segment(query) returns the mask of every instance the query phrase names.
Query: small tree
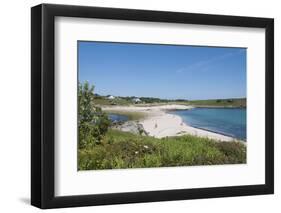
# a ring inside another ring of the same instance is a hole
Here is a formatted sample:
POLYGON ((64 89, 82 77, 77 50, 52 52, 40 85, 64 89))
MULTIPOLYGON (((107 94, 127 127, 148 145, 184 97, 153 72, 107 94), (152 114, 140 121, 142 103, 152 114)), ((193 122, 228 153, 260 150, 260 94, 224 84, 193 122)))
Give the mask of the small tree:
POLYGON ((78 99, 78 109, 79 113, 78 117, 79 133, 79 148, 85 148, 89 146, 93 146, 101 143, 102 138, 107 131, 110 124, 110 121, 107 115, 98 107, 94 105, 94 85, 90 86, 88 82, 83 83, 85 84, 79 84, 78 99))

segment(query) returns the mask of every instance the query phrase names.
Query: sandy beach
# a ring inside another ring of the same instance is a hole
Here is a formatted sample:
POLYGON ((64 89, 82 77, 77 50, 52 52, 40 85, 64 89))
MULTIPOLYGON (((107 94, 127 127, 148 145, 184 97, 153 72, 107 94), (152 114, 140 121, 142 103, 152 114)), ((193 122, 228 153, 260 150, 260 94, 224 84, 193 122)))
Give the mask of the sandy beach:
POLYGON ((205 137, 219 141, 231 141, 235 140, 234 138, 220 134, 192 127, 183 122, 182 118, 179 116, 166 113, 170 110, 181 110, 194 108, 192 106, 178 105, 172 104, 170 105, 148 106, 116 106, 102 107, 103 111, 137 112, 141 112, 146 114, 147 116, 143 119, 138 122, 142 125, 144 129, 149 135, 157 138, 161 138, 169 136, 178 136, 186 134, 189 134, 201 137, 205 137))

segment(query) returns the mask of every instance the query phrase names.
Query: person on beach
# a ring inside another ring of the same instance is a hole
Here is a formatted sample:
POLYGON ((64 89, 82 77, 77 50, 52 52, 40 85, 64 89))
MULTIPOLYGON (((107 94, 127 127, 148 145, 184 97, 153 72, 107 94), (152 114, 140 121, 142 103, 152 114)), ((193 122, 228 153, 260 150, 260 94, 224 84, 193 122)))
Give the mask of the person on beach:
POLYGON ((155 124, 155 128, 159 127, 158 126, 156 122, 155 124))

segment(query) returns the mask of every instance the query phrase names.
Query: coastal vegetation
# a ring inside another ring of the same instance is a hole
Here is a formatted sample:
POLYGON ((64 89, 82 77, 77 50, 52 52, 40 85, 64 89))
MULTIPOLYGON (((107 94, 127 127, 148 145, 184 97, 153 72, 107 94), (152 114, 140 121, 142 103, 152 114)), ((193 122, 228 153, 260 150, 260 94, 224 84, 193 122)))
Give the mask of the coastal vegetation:
POLYGON ((88 82, 83 83, 85 84, 79 84, 78 97, 78 120, 79 142, 79 148, 85 148, 92 147, 101 143, 101 140, 107 131, 110 124, 110 121, 106 113, 103 112, 100 107, 95 106, 93 99, 94 86, 90 86, 88 82))
POLYGON ((96 95, 94 96, 95 104, 98 105, 104 106, 109 105, 119 105, 123 106, 135 104, 139 105, 148 104, 155 105, 155 104, 159 105, 164 104, 172 104, 191 105, 201 107, 238 107, 245 108, 246 106, 246 98, 238 98, 220 99, 198 100, 176 99, 163 99, 150 97, 146 97, 124 96, 126 97, 118 96, 106 96, 96 95), (134 100, 138 99, 139 101, 137 102, 134 100))
POLYGON ((78 156, 78 169, 83 170, 125 168, 137 168, 160 167, 180 166, 203 165, 234 164, 246 163, 246 146, 239 142, 218 142, 208 139, 189 135, 163 138, 159 139, 153 137, 136 135, 131 133, 110 129, 103 138, 100 144, 88 149, 79 149, 78 156))
POLYGON ((245 108, 246 106, 246 98, 236 98, 232 99, 218 99, 204 100, 200 100, 188 101, 189 104, 195 106, 200 107, 238 107, 245 108))
MULTIPOLYGON (((94 94, 94 87, 86 83, 79 84, 78 99, 78 108, 79 112, 78 121, 79 136, 78 165, 79 170, 105 169, 124 168, 138 168, 159 167, 180 166, 203 165, 233 164, 246 163, 246 146, 241 142, 236 141, 226 142, 220 142, 208 138, 189 135, 162 137, 164 138, 155 138, 141 132, 138 135, 131 132, 125 132, 115 128, 113 124, 108 117, 108 113, 126 115, 131 122, 135 122, 146 117, 146 114, 141 112, 126 112, 110 110, 106 112, 102 110, 101 105, 112 105, 113 100, 119 105, 131 105, 135 97, 131 99, 127 99, 120 97, 111 98, 104 96, 99 96, 94 94)), ((191 102, 177 101, 187 105, 191 102)), ((231 104, 236 103, 235 99, 231 104)), ((220 104, 220 102, 215 103, 220 104)))

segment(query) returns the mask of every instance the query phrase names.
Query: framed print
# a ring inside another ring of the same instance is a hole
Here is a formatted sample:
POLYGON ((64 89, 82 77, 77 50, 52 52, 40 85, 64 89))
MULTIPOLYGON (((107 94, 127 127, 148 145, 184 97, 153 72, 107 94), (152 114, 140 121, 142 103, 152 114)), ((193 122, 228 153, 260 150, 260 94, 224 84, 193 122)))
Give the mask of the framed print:
POLYGON ((31 84, 32 109, 31 166, 31 204, 40 208, 52 208, 97 205, 146 202, 267 194, 273 194, 274 188, 274 20, 269 18, 244 17, 171 12, 43 4, 31 8, 31 84))

